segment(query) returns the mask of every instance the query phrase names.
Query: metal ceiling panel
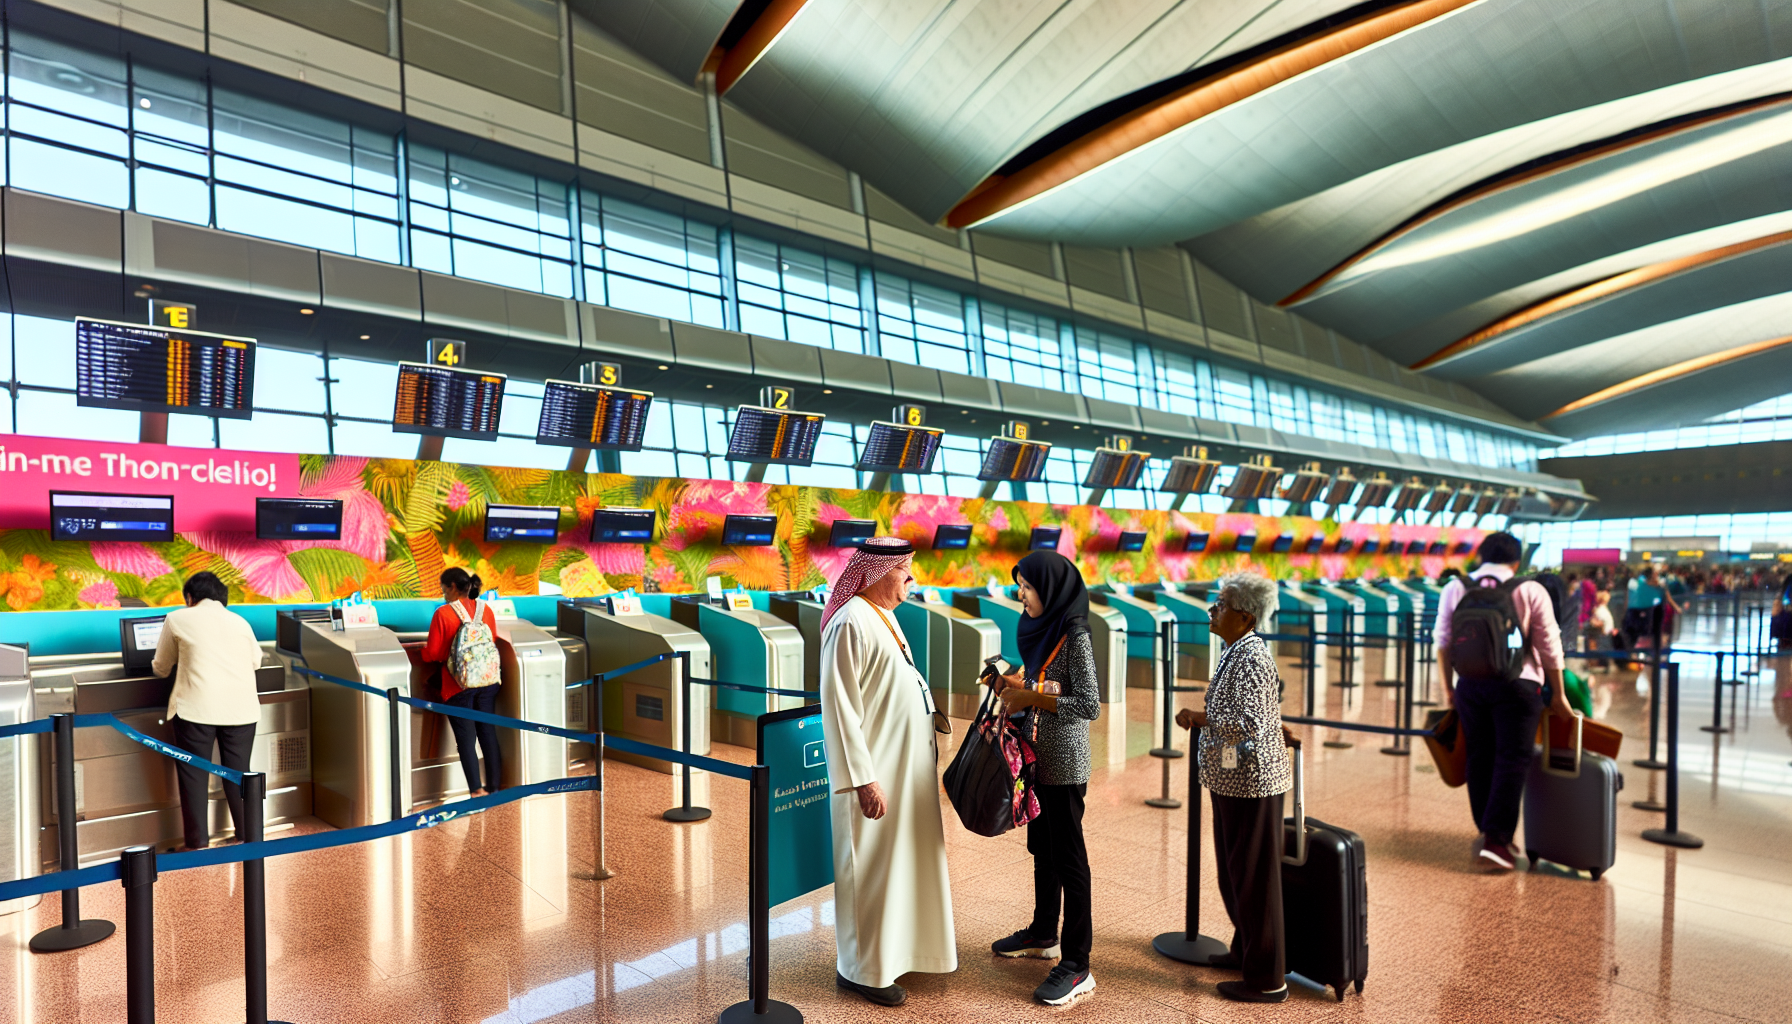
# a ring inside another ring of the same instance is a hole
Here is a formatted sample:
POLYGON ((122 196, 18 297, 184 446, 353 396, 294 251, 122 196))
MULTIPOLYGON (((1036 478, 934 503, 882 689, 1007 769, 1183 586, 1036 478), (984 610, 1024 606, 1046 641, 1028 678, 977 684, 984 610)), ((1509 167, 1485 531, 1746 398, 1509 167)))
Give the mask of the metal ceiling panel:
POLYGON ((682 83, 694 83, 722 32, 740 5, 739 0, 590 0, 567 0, 570 9, 624 44, 653 61, 682 83))
POLYGON ((1792 345, 1719 366, 1656 387, 1641 390, 1549 421, 1550 428, 1575 438, 1655 429, 1683 424, 1695 424, 1734 409, 1783 395, 1792 376, 1792 345))

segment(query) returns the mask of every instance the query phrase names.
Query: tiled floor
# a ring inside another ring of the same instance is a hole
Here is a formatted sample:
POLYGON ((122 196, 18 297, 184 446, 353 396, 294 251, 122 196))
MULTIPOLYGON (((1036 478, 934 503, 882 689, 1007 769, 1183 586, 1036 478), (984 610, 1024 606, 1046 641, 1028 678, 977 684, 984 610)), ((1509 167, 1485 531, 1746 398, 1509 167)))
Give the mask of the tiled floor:
MULTIPOLYGON (((1160 763, 1148 757, 1160 711, 1138 690, 1124 714, 1095 724, 1097 763, 1086 823, 1096 888, 1095 993, 1069 1009, 1049 1010, 1029 1000, 1047 965, 990 958, 986 943, 1026 923, 1032 872, 1019 834, 991 841, 965 833, 946 811, 961 966, 953 976, 908 975, 909 1004, 889 1011, 836 992, 829 889, 773 909, 772 993, 813 1020, 1378 1021, 1785 1021, 1792 1011, 1792 683, 1776 684, 1771 668, 1735 702, 1741 731, 1715 738, 1696 729, 1709 720, 1712 688, 1701 659, 1689 659, 1682 738, 1682 827, 1706 839, 1703 850, 1673 851, 1637 837, 1662 817, 1630 808, 1628 800, 1659 791, 1661 774, 1626 765, 1617 865, 1598 883, 1548 868, 1532 874, 1486 875, 1471 865, 1465 793, 1443 787, 1422 750, 1411 759, 1380 754, 1383 739, 1359 733, 1348 750, 1307 744, 1310 813, 1363 834, 1368 850, 1371 967, 1365 991, 1341 1002, 1297 983, 1292 1001, 1274 1010, 1226 1003, 1212 989, 1228 975, 1169 962, 1149 950, 1153 934, 1182 929, 1187 813, 1144 806, 1160 785, 1160 763)), ((717 778, 697 792, 716 814, 702 825, 670 825, 658 816, 676 797, 670 778, 616 765, 608 776, 609 864, 617 876, 601 885, 570 876, 591 866, 590 794, 534 799, 416 835, 275 860, 268 866, 271 1006, 275 1018, 300 1021, 709 1021, 746 994, 746 784, 717 778)), ((207 1022, 243 1019, 239 871, 223 867, 166 874, 156 885, 158 1010, 162 1021, 207 1022)), ((37 957, 24 949, 29 935, 58 919, 55 896, 1 921, 13 951, 0 962, 0 1021, 60 1022, 124 1020, 124 944, 120 936, 80 952, 37 957)), ((1624 760, 1644 754, 1647 705, 1631 673, 1598 677, 1602 715, 1630 732, 1624 760)), ((1387 723, 1393 689, 1325 687, 1327 715, 1387 723)), ((84 891, 84 912, 123 923, 122 890, 114 885, 84 891)), ((1210 935, 1227 933, 1208 850, 1201 925, 1210 935)), ((1172 793, 1186 797, 1188 760, 1173 763, 1172 793)), ((1289 708, 1300 699, 1299 674, 1287 669, 1289 708)), ((1381 676, 1373 650, 1366 677, 1381 676)))

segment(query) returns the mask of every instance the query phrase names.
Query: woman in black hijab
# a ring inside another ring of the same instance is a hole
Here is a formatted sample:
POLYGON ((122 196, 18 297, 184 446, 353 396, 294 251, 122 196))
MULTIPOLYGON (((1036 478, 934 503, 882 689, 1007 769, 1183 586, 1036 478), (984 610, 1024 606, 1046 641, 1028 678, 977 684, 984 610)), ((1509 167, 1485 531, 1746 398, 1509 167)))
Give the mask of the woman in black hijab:
POLYGON ((1027 713, 1025 730, 1035 748, 1040 815, 1028 824, 1027 846, 1035 861, 1035 912, 1028 927, 992 944, 993 953, 1006 957, 1059 958, 1059 962, 1035 992, 1035 999, 1048 1005, 1062 1006, 1095 989, 1089 958, 1092 939, 1090 875, 1082 830, 1085 797, 1090 771, 1088 723, 1100 715, 1094 651, 1087 622, 1088 594, 1076 565, 1054 551, 1036 551, 1024 558, 1013 571, 1024 610, 1015 635, 1024 671, 991 679, 1008 713, 1027 713), (1058 928, 1061 903, 1064 929, 1058 928))

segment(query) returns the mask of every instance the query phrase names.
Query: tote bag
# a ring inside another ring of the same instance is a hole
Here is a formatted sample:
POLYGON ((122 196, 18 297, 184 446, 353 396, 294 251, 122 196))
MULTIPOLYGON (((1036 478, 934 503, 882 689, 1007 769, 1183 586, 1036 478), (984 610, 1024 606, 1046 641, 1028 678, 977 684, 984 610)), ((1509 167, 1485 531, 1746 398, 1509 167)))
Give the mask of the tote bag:
POLYGON ((1037 817, 1040 808, 1033 788, 1036 773, 1034 750, 1001 709, 994 690, 987 693, 975 719, 943 777, 944 789, 967 830, 986 837, 996 837, 1037 817))

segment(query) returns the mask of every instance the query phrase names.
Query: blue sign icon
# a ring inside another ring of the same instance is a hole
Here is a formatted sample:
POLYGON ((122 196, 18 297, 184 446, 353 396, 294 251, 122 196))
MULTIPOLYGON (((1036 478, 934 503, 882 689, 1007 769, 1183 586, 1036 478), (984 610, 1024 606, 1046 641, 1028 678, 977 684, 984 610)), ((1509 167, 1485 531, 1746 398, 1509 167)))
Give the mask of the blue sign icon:
POLYGON ((823 767, 826 763, 824 741, 814 741, 806 744, 803 749, 803 768, 809 768, 823 767))

